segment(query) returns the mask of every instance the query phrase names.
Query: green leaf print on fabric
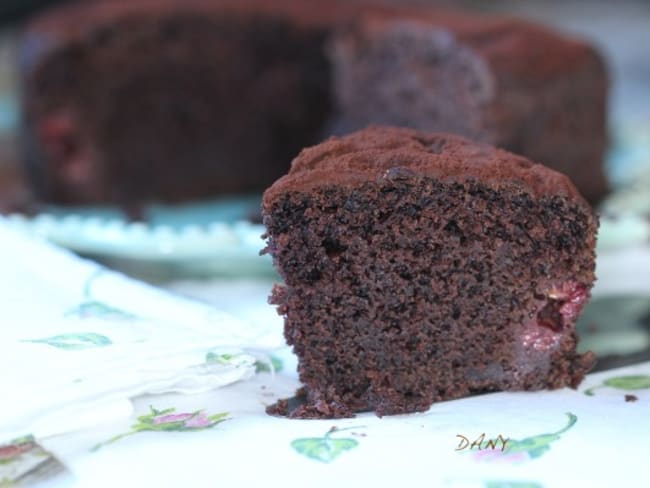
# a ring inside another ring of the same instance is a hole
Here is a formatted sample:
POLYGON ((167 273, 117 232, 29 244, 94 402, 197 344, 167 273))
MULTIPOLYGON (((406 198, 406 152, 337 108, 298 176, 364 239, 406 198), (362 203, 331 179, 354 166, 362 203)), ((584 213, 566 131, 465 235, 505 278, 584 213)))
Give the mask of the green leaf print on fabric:
MULTIPOLYGON (((210 351, 205 355, 205 363, 210 364, 217 364, 237 366, 244 364, 249 364, 248 355, 244 354, 239 354, 221 353, 210 351)), ((278 372, 282 370, 283 364, 281 360, 273 356, 269 356, 269 360, 259 360, 255 361, 256 373, 263 372, 278 372)))
POLYGON ((229 413, 224 412, 211 415, 207 415, 204 410, 199 410, 189 413, 175 413, 176 408, 169 408, 162 410, 158 410, 150 405, 150 413, 138 417, 138 422, 131 426, 131 431, 117 435, 93 447, 91 451, 96 451, 105 446, 128 436, 141 432, 149 431, 152 432, 182 432, 197 431, 209 429, 228 419, 229 413))
POLYGON ((645 389, 650 389, 650 375, 629 375, 625 376, 615 377, 606 379, 602 384, 589 388, 584 393, 589 396, 593 396, 596 389, 605 387, 609 387, 621 390, 629 391, 645 389))
POLYGON ((83 296, 83 301, 78 305, 67 310, 64 314, 65 317, 74 316, 81 318, 99 318, 113 320, 132 320, 137 318, 137 316, 129 312, 107 304, 95 298, 92 291, 94 282, 105 273, 105 269, 97 269, 88 277, 84 283, 82 292, 83 296))
POLYGON ((90 300, 82 303, 77 306, 67 310, 64 315, 65 317, 75 316, 81 318, 100 318, 112 320, 122 320, 126 321, 136 319, 135 315, 120 309, 111 306, 99 301, 94 300, 90 300))
POLYGON ((331 428, 323 437, 300 438, 292 441, 291 446, 300 454, 317 461, 325 463, 330 463, 343 453, 352 449, 358 446, 358 440, 350 438, 331 438, 332 435, 343 431, 357 428, 359 427, 353 427, 344 429, 331 428))
POLYGON ((232 365, 237 364, 239 359, 243 355, 239 354, 233 354, 225 353, 221 354, 211 351, 206 354, 205 358, 205 362, 209 364, 215 364, 232 365))
POLYGON ((90 332, 84 333, 72 333, 57 335, 45 338, 38 339, 22 340, 21 342, 44 344, 64 350, 78 350, 101 347, 105 347, 111 345, 112 341, 104 335, 90 332))
POLYGON ((567 411, 568 420, 566 425, 558 431, 527 437, 521 440, 509 440, 504 450, 485 449, 474 453, 474 458, 478 460, 503 461, 510 463, 517 463, 532 459, 538 458, 550 450, 552 443, 560 439, 561 435, 573 427, 577 421, 577 416, 567 411))
POLYGON ((206 354, 205 359, 205 364, 217 364, 238 367, 244 365, 250 365, 250 360, 248 355, 244 354, 217 353, 211 351, 206 354))
POLYGON ((274 356, 270 356, 268 361, 257 360, 255 364, 257 373, 262 372, 280 372, 283 368, 283 364, 282 360, 274 356))

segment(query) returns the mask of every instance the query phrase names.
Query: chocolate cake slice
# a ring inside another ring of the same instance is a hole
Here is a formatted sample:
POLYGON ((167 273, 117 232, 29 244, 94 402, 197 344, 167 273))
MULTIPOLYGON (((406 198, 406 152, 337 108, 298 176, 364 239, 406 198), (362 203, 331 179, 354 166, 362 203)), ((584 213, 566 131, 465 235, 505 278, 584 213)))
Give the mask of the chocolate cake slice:
POLYGON ((275 286, 270 300, 285 318, 285 336, 299 359, 298 373, 305 388, 304 403, 294 407, 284 400, 267 411, 294 417, 348 417, 357 412, 374 410, 379 416, 427 410, 433 402, 498 390, 534 390, 578 385, 595 360, 593 354, 577 354, 575 324, 594 283, 596 216, 566 176, 514 154, 456 136, 387 127, 374 127, 303 150, 293 162, 290 172, 264 193, 263 208, 269 251, 285 284, 275 286))

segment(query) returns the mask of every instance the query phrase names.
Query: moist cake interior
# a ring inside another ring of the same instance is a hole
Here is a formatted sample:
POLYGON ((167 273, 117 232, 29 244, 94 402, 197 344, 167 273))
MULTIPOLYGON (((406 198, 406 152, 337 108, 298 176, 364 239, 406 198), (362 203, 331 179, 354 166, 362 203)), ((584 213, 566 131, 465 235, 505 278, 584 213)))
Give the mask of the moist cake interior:
POLYGON ((289 411, 282 402, 268 411, 298 417, 345 417, 359 411, 374 410, 380 415, 426 410, 432 402, 495 390, 531 390, 577 384, 594 359, 591 355, 580 356, 575 353, 576 337, 573 327, 593 281, 593 253, 583 252, 586 242, 593 242, 593 218, 572 200, 559 195, 536 198, 516 185, 484 183, 476 180, 453 182, 417 175, 407 168, 392 168, 382 178, 351 188, 336 186, 317 188, 307 192, 295 191, 276 197, 264 218, 270 236, 269 249, 286 284, 275 287, 271 300, 285 317, 285 335, 300 360, 299 373, 307 393, 306 404, 289 411))

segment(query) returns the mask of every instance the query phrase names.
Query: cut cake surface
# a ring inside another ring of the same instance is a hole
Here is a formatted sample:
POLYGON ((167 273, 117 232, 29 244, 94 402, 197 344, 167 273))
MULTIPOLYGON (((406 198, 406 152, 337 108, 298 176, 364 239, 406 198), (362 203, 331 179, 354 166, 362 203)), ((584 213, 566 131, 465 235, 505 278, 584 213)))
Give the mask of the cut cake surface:
POLYGON ((268 412, 296 417, 343 417, 370 410, 380 415, 424 411, 434 402, 490 391, 575 387, 593 364, 593 355, 576 353, 577 336, 574 327, 594 281, 594 253, 597 217, 565 176, 513 154, 455 136, 386 127, 375 127, 304 150, 294 161, 290 173, 276 182, 264 195, 263 212, 269 251, 285 283, 274 288, 271 299, 285 319, 285 336, 299 358, 299 376, 305 387, 301 405, 279 402, 268 412))

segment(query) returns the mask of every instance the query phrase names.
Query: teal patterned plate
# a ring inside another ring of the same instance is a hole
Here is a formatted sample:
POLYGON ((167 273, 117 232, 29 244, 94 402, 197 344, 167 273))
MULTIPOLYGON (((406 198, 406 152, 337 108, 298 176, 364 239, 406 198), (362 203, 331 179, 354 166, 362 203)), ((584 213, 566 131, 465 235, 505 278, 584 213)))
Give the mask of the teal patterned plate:
POLYGON ((264 245, 262 238, 264 227, 247 219, 259 213, 260 201, 258 197, 223 199, 177 206, 152 206, 146 209, 147 222, 131 222, 116 208, 92 208, 88 207, 69 209, 51 207, 34 217, 15 214, 7 218, 15 229, 40 236, 80 254, 90 256, 132 274, 151 279, 164 279, 168 277, 195 276, 273 274, 270 257, 259 254, 264 245))

